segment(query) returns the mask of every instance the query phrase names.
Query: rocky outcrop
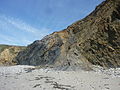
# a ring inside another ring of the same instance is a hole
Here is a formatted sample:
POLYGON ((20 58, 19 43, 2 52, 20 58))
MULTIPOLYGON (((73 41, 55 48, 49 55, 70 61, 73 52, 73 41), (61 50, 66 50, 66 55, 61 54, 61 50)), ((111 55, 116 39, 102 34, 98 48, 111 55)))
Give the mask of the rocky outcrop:
POLYGON ((26 47, 14 46, 4 45, 0 45, 0 65, 13 65, 16 63, 12 61, 17 55, 18 53, 19 52, 25 48, 26 47))
POLYGON ((45 37, 41 40, 38 40, 34 42, 30 45, 23 51, 19 53, 15 60, 18 64, 37 65, 46 65, 63 66, 67 67, 68 66, 74 66, 89 67, 91 64, 98 65, 105 67, 119 67, 120 65, 120 17, 120 0, 107 0, 103 2, 98 6, 96 8, 92 13, 83 19, 74 23, 66 28, 65 30, 59 32, 55 32, 45 37))

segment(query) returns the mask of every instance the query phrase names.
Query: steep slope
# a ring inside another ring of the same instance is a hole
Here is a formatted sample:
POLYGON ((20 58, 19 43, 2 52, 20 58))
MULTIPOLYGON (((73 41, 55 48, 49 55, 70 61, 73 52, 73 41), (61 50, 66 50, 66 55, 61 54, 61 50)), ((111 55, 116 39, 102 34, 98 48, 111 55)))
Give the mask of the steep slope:
POLYGON ((106 0, 98 6, 96 8, 92 13, 85 18, 72 24, 73 25, 68 26, 68 28, 62 31, 58 32, 56 32, 43 38, 42 40, 38 40, 34 42, 30 45, 23 51, 19 53, 15 60, 19 64, 38 65, 45 65, 64 66, 74 66, 89 67, 91 64, 100 65, 104 67, 119 67, 120 65, 120 0, 106 0))
POLYGON ((16 64, 12 61, 13 59, 14 58, 17 56, 18 52, 19 52, 25 48, 26 47, 14 46, 4 45, 0 45, 0 65, 11 65, 16 64))

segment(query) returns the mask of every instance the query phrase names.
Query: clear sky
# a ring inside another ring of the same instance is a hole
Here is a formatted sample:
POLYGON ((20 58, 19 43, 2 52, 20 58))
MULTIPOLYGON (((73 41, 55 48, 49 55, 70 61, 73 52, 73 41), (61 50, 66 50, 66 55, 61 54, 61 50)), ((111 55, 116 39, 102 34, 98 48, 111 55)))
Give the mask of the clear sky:
POLYGON ((46 35, 50 34, 50 33, 64 29, 68 26, 76 21, 81 19, 88 15, 88 14, 94 10, 96 6, 102 2, 104 0, 0 0, 0 44, 20 45, 27 45, 31 43, 35 40, 39 40, 46 35))

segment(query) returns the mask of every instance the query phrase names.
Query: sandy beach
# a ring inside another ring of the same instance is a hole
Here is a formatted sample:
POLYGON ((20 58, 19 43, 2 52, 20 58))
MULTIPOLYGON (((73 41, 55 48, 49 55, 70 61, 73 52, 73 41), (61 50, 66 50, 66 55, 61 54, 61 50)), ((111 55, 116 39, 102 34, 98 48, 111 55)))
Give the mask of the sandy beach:
POLYGON ((23 66, 17 65, 19 66, 1 67, 0 68, 0 90, 120 90, 120 70, 119 68, 117 69, 104 70, 96 68, 92 71, 86 71, 82 70, 74 71, 63 71, 59 70, 43 69, 35 69, 35 67, 33 66, 23 66))

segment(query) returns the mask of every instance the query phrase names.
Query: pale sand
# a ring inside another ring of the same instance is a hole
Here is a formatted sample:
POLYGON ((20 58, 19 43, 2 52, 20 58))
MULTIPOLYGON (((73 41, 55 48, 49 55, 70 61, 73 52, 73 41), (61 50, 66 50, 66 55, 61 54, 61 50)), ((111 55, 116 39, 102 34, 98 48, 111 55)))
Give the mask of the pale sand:
POLYGON ((0 90, 120 90, 120 69, 116 69, 118 70, 116 71, 113 69, 105 71, 104 71, 100 69, 95 69, 95 71, 86 71, 82 70, 76 71, 58 71, 47 69, 36 69, 31 71, 31 69, 35 69, 34 68, 33 66, 12 66, 10 67, 0 67, 0 90))

